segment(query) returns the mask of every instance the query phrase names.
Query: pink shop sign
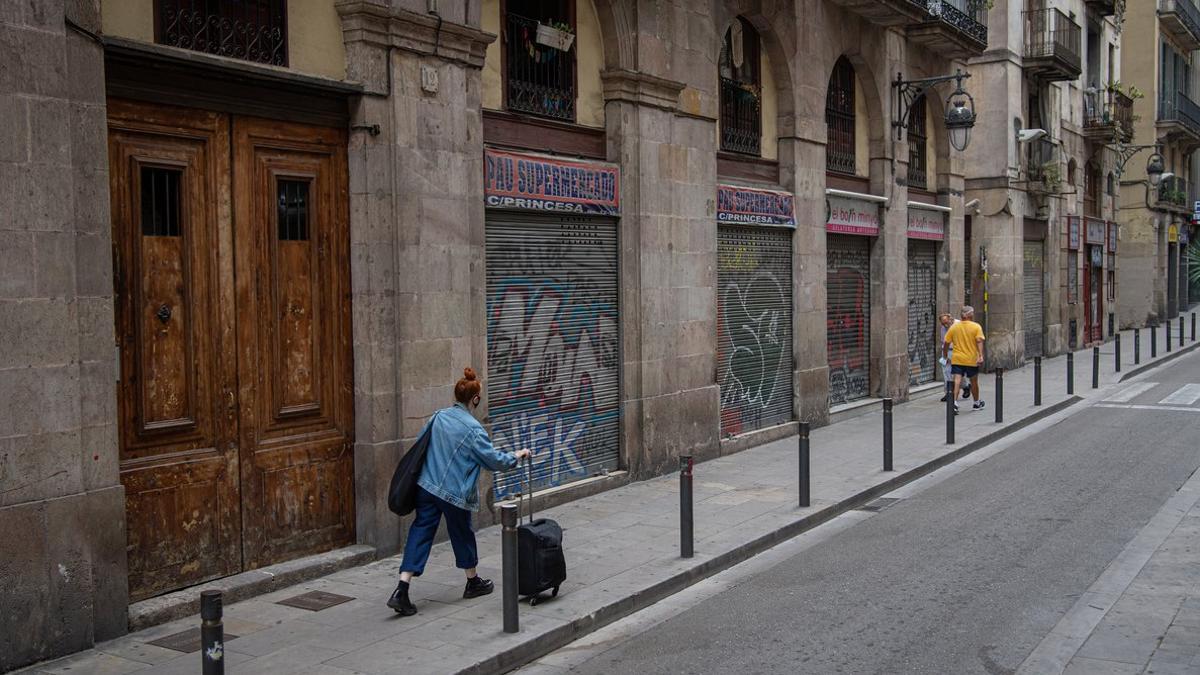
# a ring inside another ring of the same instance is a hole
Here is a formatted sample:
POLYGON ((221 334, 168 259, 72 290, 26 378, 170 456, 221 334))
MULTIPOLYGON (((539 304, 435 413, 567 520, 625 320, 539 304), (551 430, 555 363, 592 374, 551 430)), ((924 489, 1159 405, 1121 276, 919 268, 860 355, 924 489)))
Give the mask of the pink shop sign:
POLYGON ((945 216, 943 212, 909 207, 908 214, 907 236, 911 238, 941 241, 945 235, 945 216))
POLYGON ((878 236, 880 227, 879 206, 875 203, 850 198, 831 195, 827 197, 827 232, 871 236, 878 236))

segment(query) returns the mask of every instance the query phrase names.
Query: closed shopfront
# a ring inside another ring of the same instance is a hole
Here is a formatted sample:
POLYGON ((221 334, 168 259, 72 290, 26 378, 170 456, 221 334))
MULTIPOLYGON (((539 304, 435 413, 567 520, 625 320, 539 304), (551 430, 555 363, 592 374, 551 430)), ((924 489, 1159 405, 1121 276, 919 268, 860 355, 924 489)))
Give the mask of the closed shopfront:
POLYGON ((1025 358, 1041 356, 1043 352, 1044 316, 1044 241, 1025 239, 1023 249, 1023 319, 1025 343, 1025 358))
POLYGON ((1179 264, 1179 248, 1178 244, 1179 234, 1179 225, 1171 224, 1168 228, 1167 263, 1167 318, 1173 318, 1178 312, 1179 264))
POLYGON ((827 199, 828 207, 827 230, 827 346, 830 383, 829 392, 829 405, 836 405, 864 398, 870 395, 870 366, 871 302, 870 285, 871 247, 879 231, 879 208, 876 202, 832 194, 827 199))
POLYGON ((1179 285, 1178 304, 1179 312, 1185 312, 1190 304, 1189 291, 1189 268, 1186 254, 1189 238, 1189 226, 1185 223, 1180 226, 1179 241, 1179 253, 1180 257, 1179 266, 1179 285))
POLYGON ((722 185, 718 187, 718 307, 718 383, 720 387, 721 435, 734 435, 785 423, 793 419, 792 353, 793 315, 792 284, 792 242, 795 224, 792 194, 722 185))
POLYGON ((1084 311, 1085 321, 1084 344, 1103 341, 1104 297, 1104 246, 1106 239, 1106 222, 1097 219, 1085 218, 1084 275, 1084 311))
MULTIPOLYGON (((1069 308, 1069 314, 1068 347, 1073 350, 1079 345, 1079 321, 1080 251, 1082 238, 1082 223, 1079 216, 1067 217, 1067 245, 1065 257, 1066 263, 1065 275, 1066 289, 1066 302, 1069 308)), ((1086 322, 1084 326, 1086 332, 1086 322)))
MULTIPOLYGON (((494 445, 502 451, 532 449, 535 487, 559 486, 617 468, 619 459, 619 405, 618 254, 619 174, 616 166, 489 150, 486 154, 486 293, 488 366, 486 391, 494 445)), ((522 491, 524 469, 496 473, 495 498, 502 499, 522 491)))
POLYGON ((944 211, 910 202, 908 214, 908 239, 907 272, 908 291, 907 304, 907 348, 910 366, 909 385, 919 385, 936 379, 939 353, 937 341, 937 261, 940 243, 944 237, 946 215, 944 211))

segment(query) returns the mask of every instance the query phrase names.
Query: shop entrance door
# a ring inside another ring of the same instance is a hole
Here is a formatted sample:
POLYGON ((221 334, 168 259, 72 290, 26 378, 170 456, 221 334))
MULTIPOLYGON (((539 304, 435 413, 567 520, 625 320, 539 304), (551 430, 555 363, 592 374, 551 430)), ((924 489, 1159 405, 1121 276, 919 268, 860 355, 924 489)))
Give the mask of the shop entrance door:
POLYGON ((218 577, 351 543, 354 533, 352 442, 353 417, 350 340, 345 135, 340 130, 109 100, 109 146, 116 302, 116 334, 120 360, 118 406, 120 478, 125 488, 130 592, 134 601, 218 577))

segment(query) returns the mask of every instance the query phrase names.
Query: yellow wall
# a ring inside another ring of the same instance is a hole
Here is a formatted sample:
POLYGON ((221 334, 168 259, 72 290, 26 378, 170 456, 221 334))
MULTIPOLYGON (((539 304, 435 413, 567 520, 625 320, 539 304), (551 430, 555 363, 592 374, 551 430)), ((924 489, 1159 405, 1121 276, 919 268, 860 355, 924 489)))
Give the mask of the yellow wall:
MULTIPOLYGON (((288 45, 290 70, 342 80, 345 75, 345 56, 340 21, 334 6, 334 0, 291 0, 288 4, 288 45)), ((147 42, 154 42, 153 0, 102 0, 102 29, 105 34, 147 42)))
POLYGON ((778 94, 775 86, 774 75, 764 49, 761 54, 760 68, 761 76, 761 157, 770 160, 776 160, 778 153, 777 125, 778 107, 778 94))
MULTIPOLYGON (((604 105, 600 75, 603 68, 603 44, 598 17, 591 0, 576 0, 576 39, 572 48, 575 52, 577 72, 576 122, 583 126, 601 128, 605 126, 604 105)), ((485 109, 503 110, 503 90, 501 40, 497 39, 487 49, 482 76, 482 104, 485 109)), ((483 0, 481 20, 481 30, 499 35, 501 31, 500 0, 483 0)))
POLYGON ((869 153, 870 131, 869 126, 870 114, 867 106, 861 82, 856 73, 855 78, 855 172, 857 176, 865 178, 869 177, 869 153))

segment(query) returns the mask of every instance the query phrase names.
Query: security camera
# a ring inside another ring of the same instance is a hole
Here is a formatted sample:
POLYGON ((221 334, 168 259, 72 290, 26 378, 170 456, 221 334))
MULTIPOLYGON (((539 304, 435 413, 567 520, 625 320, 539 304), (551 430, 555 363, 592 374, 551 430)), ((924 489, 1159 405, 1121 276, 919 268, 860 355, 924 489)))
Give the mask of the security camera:
POLYGON ((1043 129, 1038 128, 1034 129, 1019 129, 1017 132, 1017 139, 1019 143, 1024 143, 1033 141, 1045 137, 1048 133, 1043 129))

